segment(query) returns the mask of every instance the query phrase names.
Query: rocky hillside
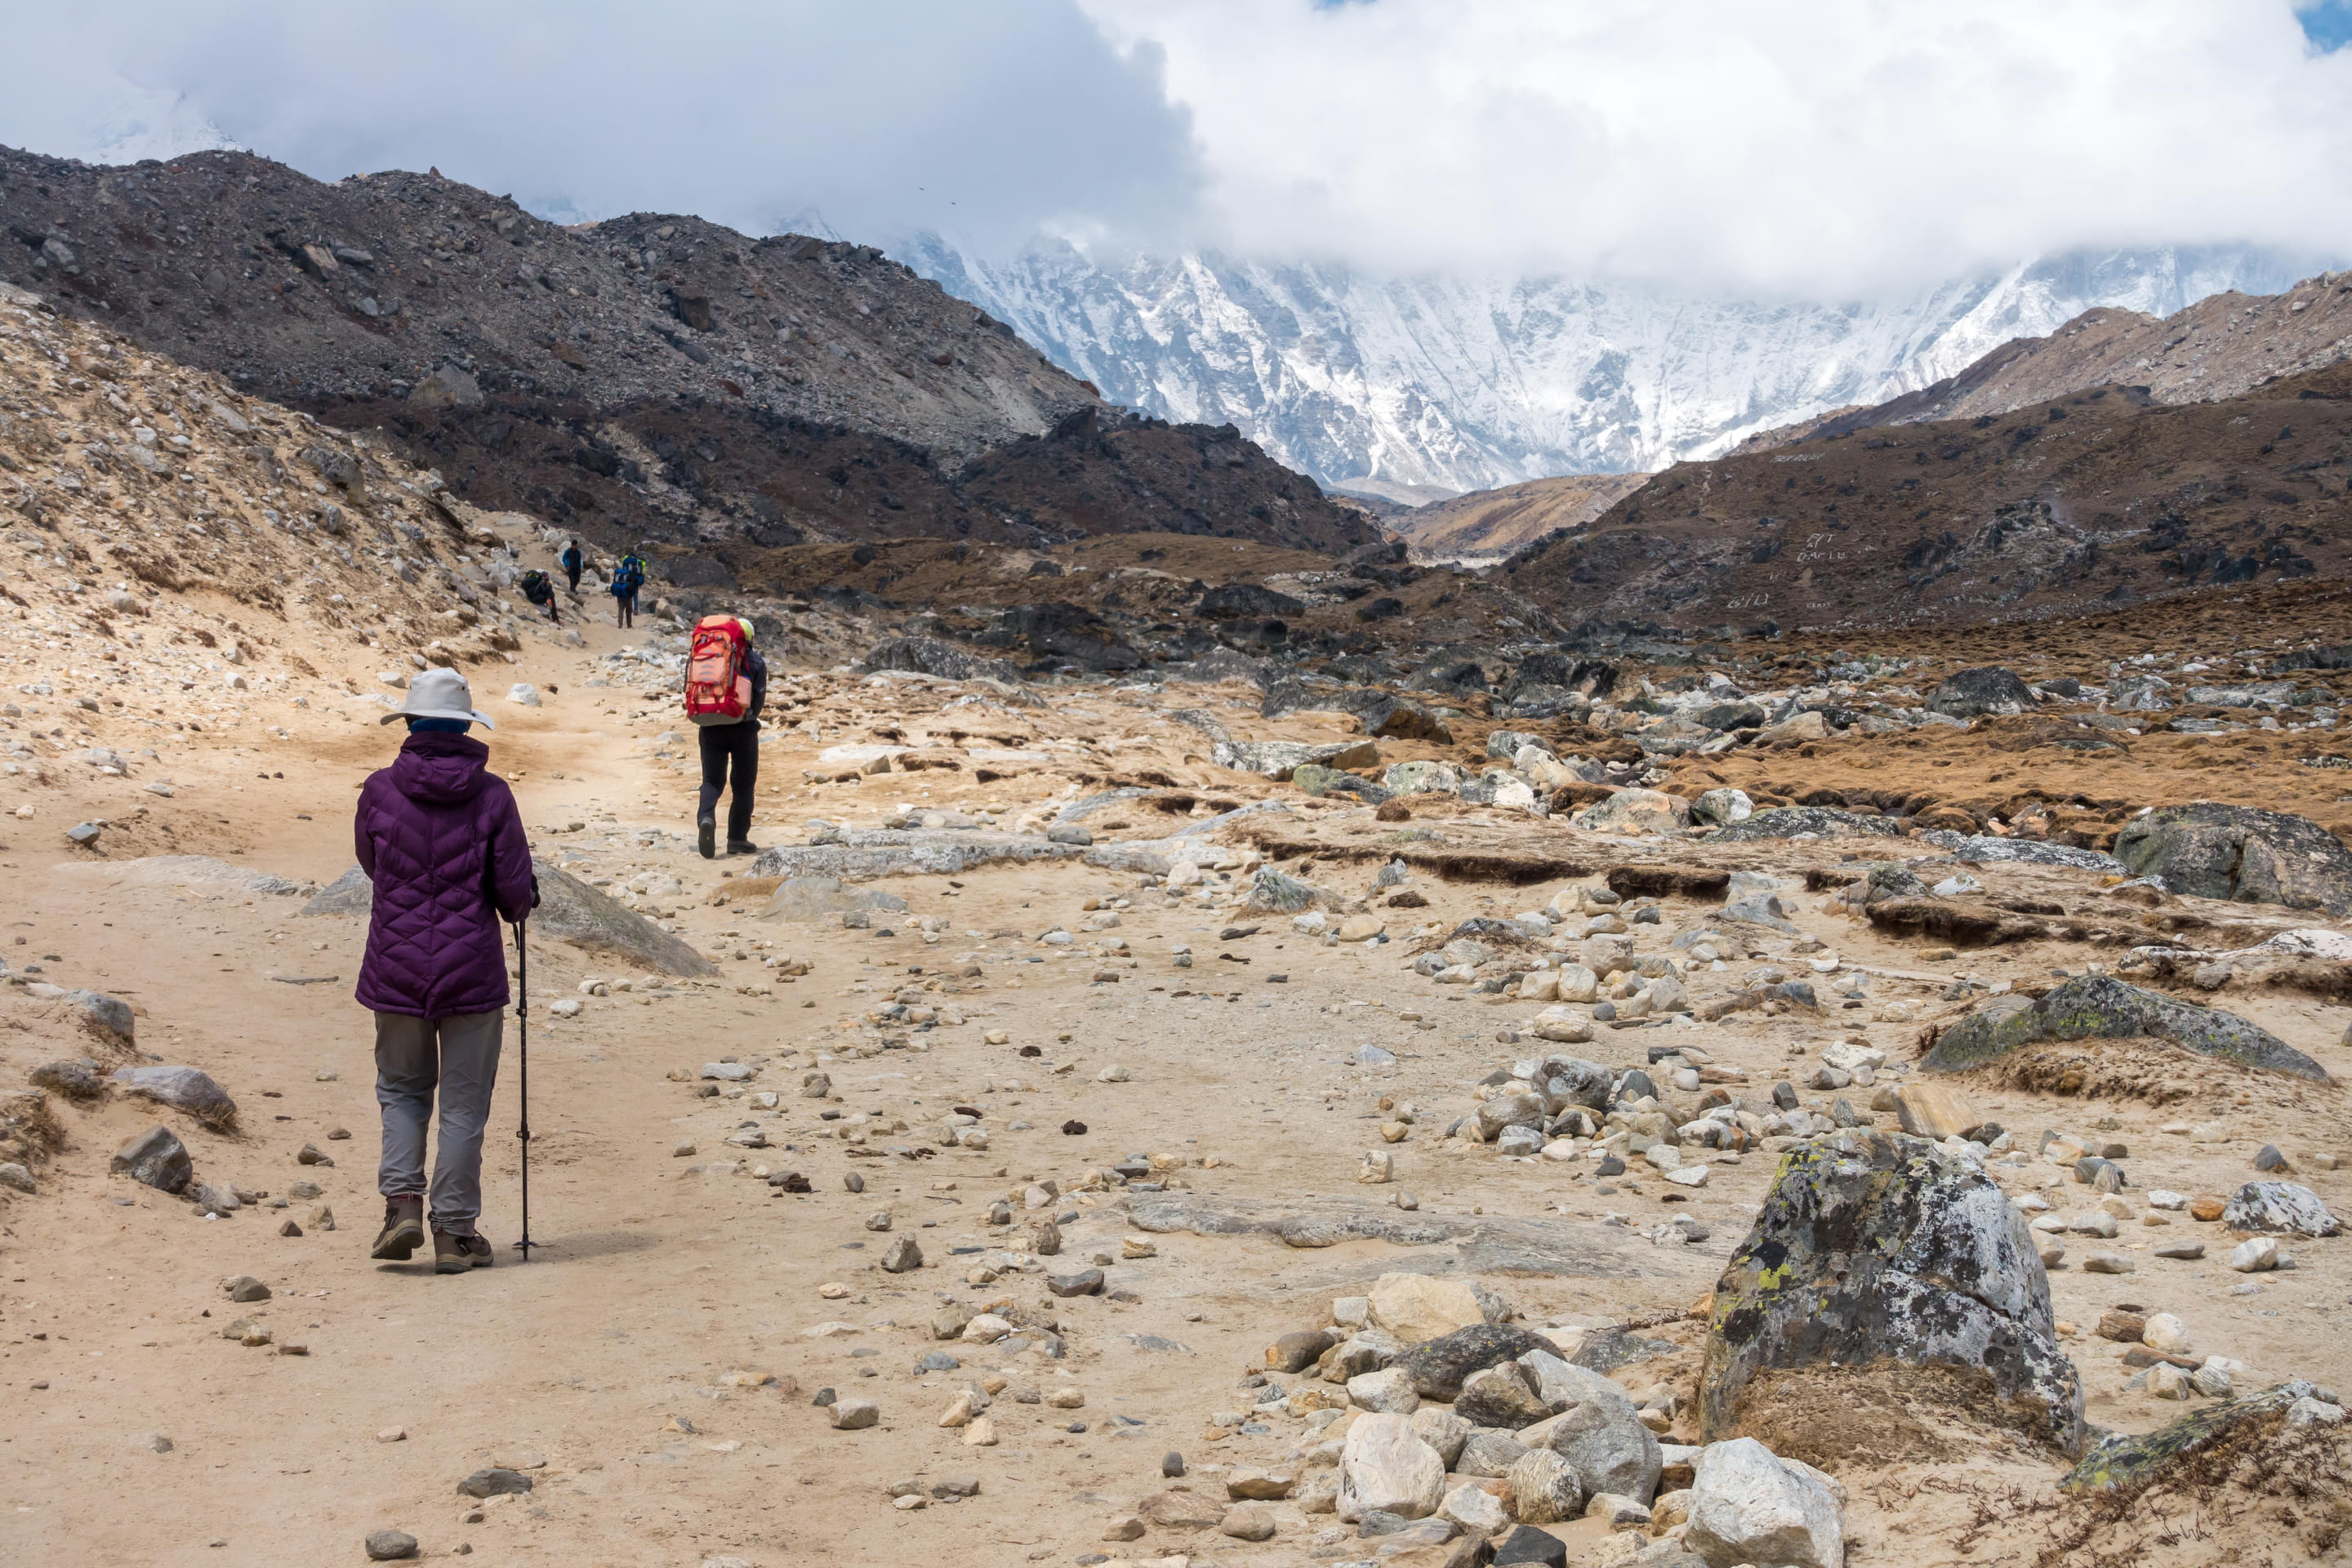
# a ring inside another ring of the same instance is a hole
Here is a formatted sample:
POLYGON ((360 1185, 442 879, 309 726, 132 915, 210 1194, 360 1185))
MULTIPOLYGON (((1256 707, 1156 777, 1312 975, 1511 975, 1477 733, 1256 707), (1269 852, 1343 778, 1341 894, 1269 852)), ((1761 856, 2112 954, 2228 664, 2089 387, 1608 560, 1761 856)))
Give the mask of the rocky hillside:
POLYGON ((2336 575, 2347 568, 2347 482, 2352 474, 2352 366, 2340 365, 2277 381, 2224 401, 2165 405, 2133 388, 2097 388, 1999 416, 1817 437, 1790 447, 1668 469, 1577 535, 1528 550, 1502 569, 1514 588, 1564 619, 1682 627, 1843 628, 2053 619, 2206 588, 2336 575))
POLYGON ((849 540, 914 533, 1025 540, 1139 525, 1343 550, 1377 533, 1228 431, 1126 424, 1103 442, 1096 390, 1056 369, 1003 325, 868 248, 789 236, 758 241, 694 218, 646 214, 567 229, 439 174, 379 174, 326 185, 268 160, 226 151, 110 169, 0 150, 0 276, 145 345, 346 429, 383 428, 476 505, 524 510, 605 542, 849 540))
POLYGON ((1885 403, 1821 422, 1801 434, 1821 437, 1886 426, 1996 416, 2110 384, 2142 388, 2158 403, 2182 404, 2234 397, 2277 378, 2336 364, 2352 353, 2352 274, 2325 273, 2271 297, 2228 292, 2206 299, 2163 319, 2126 310, 2088 310, 2046 336, 2012 339, 1952 376, 1885 403))
POLYGON ((1638 474, 1569 475, 1470 493, 1415 509, 1389 523, 1421 558, 1435 560, 1501 555, 1524 546, 1556 530, 1577 528, 1605 513, 1613 504, 1640 488, 1650 476, 1638 474))

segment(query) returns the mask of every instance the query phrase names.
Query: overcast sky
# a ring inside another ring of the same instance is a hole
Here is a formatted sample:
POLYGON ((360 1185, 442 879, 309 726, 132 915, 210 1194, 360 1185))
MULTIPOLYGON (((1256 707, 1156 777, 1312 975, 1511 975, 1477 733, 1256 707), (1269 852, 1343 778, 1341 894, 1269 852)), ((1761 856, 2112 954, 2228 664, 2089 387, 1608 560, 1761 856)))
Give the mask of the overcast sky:
POLYGON ((318 5, 315 0, 84 0, 11 18, 12 84, 0 101, 0 141, 54 153, 118 160, 232 141, 320 176, 427 164, 558 217, 688 210, 755 232, 815 225, 878 243, 927 227, 995 250, 1038 232, 1154 249, 1205 243, 1249 255, 1467 272, 1555 271, 1819 296, 1908 288, 1976 266, 2089 245, 2244 241, 2352 256, 2352 59, 2345 0, 677 0, 660 8, 593 0, 318 5))

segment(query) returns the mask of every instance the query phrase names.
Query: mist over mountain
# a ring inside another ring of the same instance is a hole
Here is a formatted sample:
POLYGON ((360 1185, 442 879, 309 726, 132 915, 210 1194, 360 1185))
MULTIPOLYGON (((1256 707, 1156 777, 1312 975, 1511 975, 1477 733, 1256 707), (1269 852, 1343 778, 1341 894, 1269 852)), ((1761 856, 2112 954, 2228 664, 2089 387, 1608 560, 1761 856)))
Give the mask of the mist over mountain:
POLYGON ((1556 474, 1641 471, 1726 451, 1748 436, 1843 405, 1876 403, 1949 376, 2008 339, 2047 333, 2088 308, 2118 307, 2162 317, 2219 292, 2274 293, 2324 267, 2325 259, 2261 247, 2167 247, 2065 254, 1941 282, 1902 300, 1835 303, 1725 297, 1664 285, 1583 281, 1560 277, 1380 276, 1339 266, 1239 259, 1212 252, 1097 258, 1063 242, 1041 242, 1013 255, 984 255, 931 233, 890 247, 914 270, 990 311, 1112 400, 1173 420, 1234 424, 1279 460, 1330 486, 1414 503, 1556 474))

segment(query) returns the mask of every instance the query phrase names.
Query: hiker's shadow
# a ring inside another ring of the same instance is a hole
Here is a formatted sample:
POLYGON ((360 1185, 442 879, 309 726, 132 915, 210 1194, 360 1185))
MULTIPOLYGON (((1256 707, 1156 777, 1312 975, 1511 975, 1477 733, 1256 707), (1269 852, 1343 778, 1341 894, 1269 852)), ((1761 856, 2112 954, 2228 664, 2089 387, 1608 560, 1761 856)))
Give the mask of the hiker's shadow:
POLYGON ((642 1229, 611 1229, 567 1235, 549 1241, 534 1241, 531 1255, 533 1263, 565 1263, 592 1260, 654 1249, 662 1244, 659 1237, 642 1229))

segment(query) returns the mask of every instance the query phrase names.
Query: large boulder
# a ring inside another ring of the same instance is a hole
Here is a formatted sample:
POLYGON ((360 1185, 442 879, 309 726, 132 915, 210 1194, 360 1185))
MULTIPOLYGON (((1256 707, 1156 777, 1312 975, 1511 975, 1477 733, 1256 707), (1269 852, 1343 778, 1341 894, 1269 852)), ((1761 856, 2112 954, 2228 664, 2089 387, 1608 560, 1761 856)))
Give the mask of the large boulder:
POLYGON ((215 1079, 198 1069, 183 1066, 148 1066, 121 1068, 111 1077, 133 1097, 149 1099, 186 1112, 215 1131, 228 1131, 236 1125, 237 1105, 215 1079))
POLYGON ((2133 876, 2160 876, 2168 890, 2181 895, 2319 910, 2339 917, 2352 910, 2352 854, 2334 834, 2302 816, 2218 803, 2203 802, 2158 808, 2128 823, 2117 836, 2114 855, 2133 876))
POLYGON ((1655 1494, 1664 1458, 1656 1436, 1643 1424, 1625 1390, 1612 1379, 1564 1362, 1546 1366, 1542 1381, 1546 1395, 1567 1405, 1562 1413, 1518 1432, 1519 1442, 1549 1448, 1574 1465, 1589 1493, 1605 1492, 1629 1497, 1646 1504, 1655 1494))
POLYGON ((1700 1389, 1702 1424, 1710 1441, 1738 1436, 1751 1382, 1770 1369, 1834 1364, 1843 1368, 1951 1366, 1985 1375, 1990 1395, 2019 1423, 2072 1453, 2082 1445, 2084 1394, 2077 1372, 2056 1341, 2048 1279, 2024 1217, 1979 1167, 1934 1143, 1905 1134, 1846 1132, 1818 1135, 1790 1150, 1756 1223, 1717 1284, 1700 1389))
POLYGON ((1810 1467, 1783 1460, 1751 1437, 1710 1444, 1700 1451, 1689 1503, 1686 1544, 1714 1568, 1749 1563, 1759 1568, 1843 1568, 1844 1554, 1841 1498, 1835 1484, 1810 1467))
POLYGON ((1986 715, 2011 716, 2032 710, 2036 700, 2026 682, 2013 672, 2000 667, 1981 667, 1959 671, 1944 680, 1931 695, 1926 706, 1934 712, 1962 719, 1986 715))
POLYGON ((2299 1184, 2279 1181, 2261 1181, 2243 1184, 2223 1209, 2222 1223, 2229 1229, 2249 1233, 2330 1237, 2339 1234, 2343 1226, 2314 1191, 2299 1184))
MULTIPOLYGON (((1369 1307, 1371 1321, 1409 1346, 1433 1340, 1459 1329, 1486 1322, 1484 1307, 1470 1282, 1460 1279, 1394 1271, 1381 1275, 1369 1291, 1369 1307)), ((1438 1397, 1452 1398, 1452 1393, 1438 1397)))
POLYGON ((1999 997, 1939 1033, 1921 1064, 1930 1070, 1957 1071, 1975 1067, 2040 1041, 2151 1037, 2245 1067, 2276 1071, 2320 1082, 2331 1081, 2320 1064, 2247 1020, 2227 1012, 2201 1007, 2104 975, 2075 976, 2037 1000, 2013 994, 1999 997))
POLYGON ((1211 760, 1220 767, 1255 773, 1279 783, 1289 780, 1298 766, 1315 763, 1332 769, 1348 770, 1376 765, 1379 760, 1377 745, 1368 739, 1350 742, 1312 744, 1284 741, 1222 742, 1213 743, 1211 760))
POLYGON ((1436 745, 1453 745, 1454 736, 1442 716, 1423 705, 1401 695, 1383 693, 1358 711, 1364 733, 1395 739, 1424 741, 1436 745))
POLYGON ((1409 1416, 1394 1414, 1369 1414, 1359 1417, 1349 1428, 1341 1454, 1336 1510, 1340 1520, 1358 1523, 1370 1511, 1385 1511, 1409 1520, 1424 1518, 1435 1511, 1443 1497, 1445 1470, 1437 1452, 1415 1431, 1409 1416))

